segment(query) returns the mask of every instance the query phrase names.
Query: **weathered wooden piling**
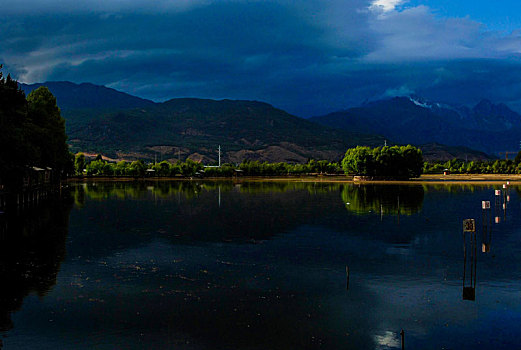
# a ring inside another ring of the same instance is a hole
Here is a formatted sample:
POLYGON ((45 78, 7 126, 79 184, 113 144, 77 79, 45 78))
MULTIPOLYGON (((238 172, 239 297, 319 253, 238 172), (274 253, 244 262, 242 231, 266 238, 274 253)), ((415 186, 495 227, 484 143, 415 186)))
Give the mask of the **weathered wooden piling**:
POLYGON ((477 257, 475 219, 467 219, 463 221, 463 251, 464 255, 463 270, 463 280, 462 278, 463 285, 462 296, 463 300, 469 300, 474 301, 475 299, 476 279, 477 257), (469 249, 470 253, 469 261, 470 269, 470 279, 467 285, 467 276, 466 272, 467 268, 467 250, 466 235, 468 234, 470 238, 470 245, 469 249))
POLYGON ((346 291, 350 290, 349 289, 349 283, 350 277, 349 268, 350 267, 346 266, 346 291))
POLYGON ((482 201, 482 253, 486 253, 490 252, 490 245, 491 229, 489 221, 490 201, 482 201))

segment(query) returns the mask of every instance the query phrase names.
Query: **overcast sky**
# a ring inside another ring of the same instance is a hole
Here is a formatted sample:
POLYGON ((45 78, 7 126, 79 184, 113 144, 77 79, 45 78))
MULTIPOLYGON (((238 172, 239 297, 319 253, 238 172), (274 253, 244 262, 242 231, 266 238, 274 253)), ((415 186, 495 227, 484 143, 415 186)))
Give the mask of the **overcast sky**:
POLYGON ((142 97, 160 101, 176 97, 193 97, 262 100, 300 116, 311 116, 359 105, 365 101, 399 95, 415 94, 444 102, 471 104, 482 98, 505 103, 521 111, 521 1, 452 0, 280 0, 274 1, 208 0, 3 0, 0 15, 0 64, 19 81, 29 83, 60 80, 101 84, 142 97))

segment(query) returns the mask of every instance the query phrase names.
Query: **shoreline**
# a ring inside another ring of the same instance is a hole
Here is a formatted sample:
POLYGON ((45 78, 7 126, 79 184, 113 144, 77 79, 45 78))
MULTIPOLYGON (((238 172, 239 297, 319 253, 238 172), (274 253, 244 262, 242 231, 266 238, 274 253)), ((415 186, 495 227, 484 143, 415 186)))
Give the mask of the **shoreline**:
POLYGON ((373 184, 383 185, 390 184, 410 185, 427 184, 425 185, 456 184, 487 185, 501 185, 508 181, 513 185, 521 185, 521 174, 453 174, 449 175, 435 174, 426 174, 419 177, 408 180, 353 180, 353 176, 337 175, 327 175, 285 176, 251 176, 229 177, 211 177, 199 178, 195 177, 191 178, 187 177, 141 177, 137 178, 131 177, 73 177, 66 180, 65 183, 104 182, 147 182, 198 181, 231 181, 239 183, 242 182, 315 182, 334 183, 373 184))

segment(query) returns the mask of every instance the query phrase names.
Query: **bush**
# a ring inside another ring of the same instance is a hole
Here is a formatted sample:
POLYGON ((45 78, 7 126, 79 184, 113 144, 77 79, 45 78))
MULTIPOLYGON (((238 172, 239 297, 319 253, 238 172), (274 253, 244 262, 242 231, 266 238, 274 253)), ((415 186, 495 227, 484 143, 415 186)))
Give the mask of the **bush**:
POLYGON ((424 166, 423 161, 422 151, 415 147, 409 145, 405 146, 397 146, 372 148, 360 146, 347 150, 346 154, 342 162, 342 167, 345 173, 364 176, 394 178, 400 179, 417 177, 421 175, 424 166))

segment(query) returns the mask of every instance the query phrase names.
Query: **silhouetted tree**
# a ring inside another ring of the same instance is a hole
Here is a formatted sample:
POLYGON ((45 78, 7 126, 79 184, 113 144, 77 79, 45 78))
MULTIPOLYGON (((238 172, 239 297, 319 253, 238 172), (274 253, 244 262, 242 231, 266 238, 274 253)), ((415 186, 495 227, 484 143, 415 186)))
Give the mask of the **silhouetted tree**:
POLYGON ((30 158, 34 157, 29 146, 29 138, 27 134, 27 103, 24 92, 20 89, 16 81, 11 78, 9 74, 5 79, 0 71, 0 170, 0 176, 5 186, 14 187, 20 186, 22 182, 22 175, 26 165, 30 162, 30 158))
POLYGON ((38 151, 39 156, 36 160, 36 165, 50 167, 56 172, 60 174, 71 166, 71 159, 66 141, 67 137, 65 131, 65 120, 61 117, 60 110, 57 105, 56 99, 48 89, 42 86, 30 93, 27 98, 28 104, 28 117, 33 126, 34 133, 32 141, 33 145, 38 151))
POLYGON ((54 97, 47 88, 41 87, 31 93, 27 98, 16 82, 9 75, 5 78, 0 70, 0 179, 7 188, 15 190, 22 186, 23 177, 28 168, 32 166, 53 168, 56 174, 60 175, 73 171, 73 160, 66 144, 65 122, 61 116, 54 97))

